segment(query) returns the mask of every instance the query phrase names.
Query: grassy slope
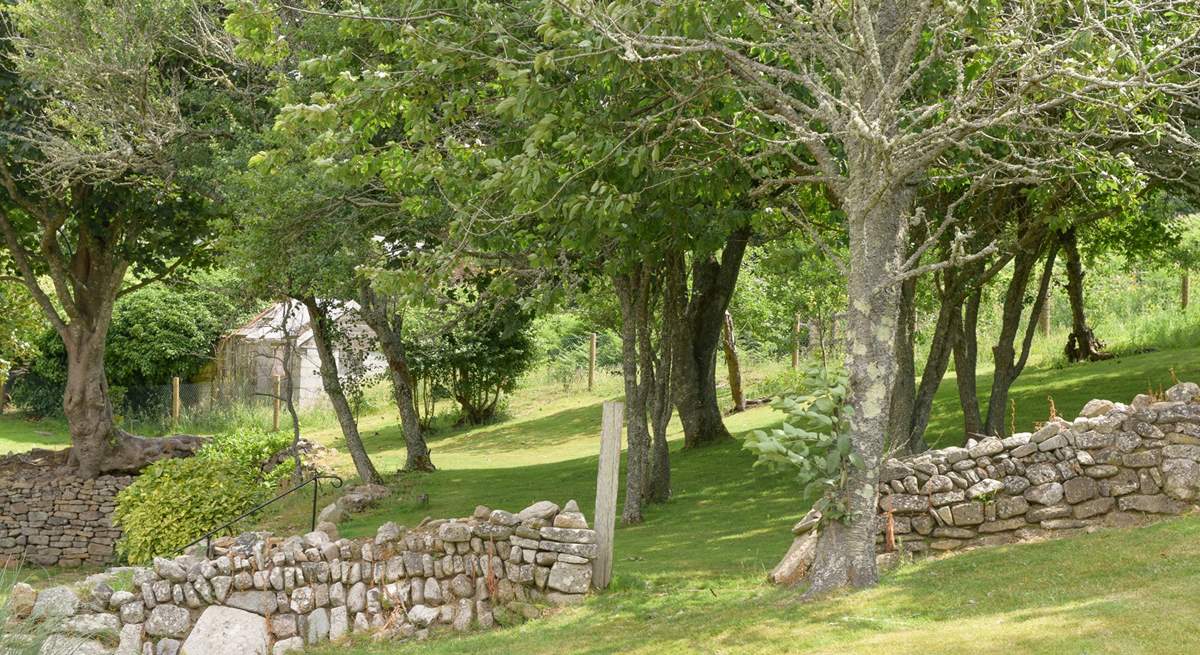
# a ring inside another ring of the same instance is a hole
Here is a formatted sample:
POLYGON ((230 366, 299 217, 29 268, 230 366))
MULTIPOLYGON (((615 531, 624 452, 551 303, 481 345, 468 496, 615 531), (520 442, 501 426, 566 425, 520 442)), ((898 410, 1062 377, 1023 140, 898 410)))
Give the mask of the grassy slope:
POLYGON ((64 421, 50 419, 38 421, 27 420, 14 413, 0 414, 0 455, 16 452, 21 452, 36 448, 55 448, 68 445, 71 440, 64 421))

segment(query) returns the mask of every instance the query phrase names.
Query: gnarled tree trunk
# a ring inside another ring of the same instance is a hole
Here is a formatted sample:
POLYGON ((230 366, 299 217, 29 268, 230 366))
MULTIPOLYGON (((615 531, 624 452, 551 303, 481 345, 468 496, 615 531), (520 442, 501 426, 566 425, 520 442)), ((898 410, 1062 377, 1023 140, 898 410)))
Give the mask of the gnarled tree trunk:
POLYGON ((308 310, 313 339, 320 359, 320 372, 323 388, 329 398, 357 472, 363 483, 372 484, 380 484, 382 480, 365 449, 359 433, 357 423, 341 383, 336 356, 332 343, 332 331, 331 322, 326 308, 313 297, 309 296, 300 299, 308 310))
POLYGON ((1069 335, 1064 351, 1068 361, 1075 362, 1088 360, 1095 361, 1111 358, 1111 354, 1104 352, 1104 344, 1097 339, 1093 331, 1087 324, 1084 299, 1084 273, 1078 249, 1076 229, 1072 226, 1061 233, 1061 245, 1065 256, 1067 277, 1067 293, 1072 315, 1072 331, 1069 335))
MULTIPOLYGON (((684 429, 684 448, 690 448, 709 444, 731 437, 724 423, 717 399, 715 382, 716 368, 716 349, 719 344, 724 316, 733 293, 740 267, 751 233, 747 225, 733 231, 727 239, 719 261, 712 255, 694 258, 691 267, 691 287, 689 292, 686 284, 672 284, 673 292, 684 294, 678 304, 679 310, 672 336, 671 348, 674 358, 672 369, 674 401, 684 429)), ((679 257, 674 265, 678 269, 668 273, 678 280, 684 279, 683 260, 679 257)))
POLYGON ((406 445, 406 458, 405 471, 431 471, 436 470, 431 460, 430 451, 423 435, 415 401, 414 382, 410 372, 402 338, 403 318, 389 307, 386 301, 375 292, 368 283, 360 283, 360 312, 364 320, 376 335, 381 350, 388 364, 388 370, 392 385, 394 399, 399 412, 406 445))

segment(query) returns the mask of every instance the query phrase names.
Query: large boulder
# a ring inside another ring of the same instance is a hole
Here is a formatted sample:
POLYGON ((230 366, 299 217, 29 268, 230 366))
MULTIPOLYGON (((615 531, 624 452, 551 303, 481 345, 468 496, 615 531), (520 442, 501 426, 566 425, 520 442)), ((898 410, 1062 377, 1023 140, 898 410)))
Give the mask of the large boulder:
POLYGON ((236 652, 240 655, 267 655, 271 652, 269 645, 270 639, 266 618, 253 613, 229 607, 210 606, 202 614, 181 648, 181 655, 228 655, 231 645, 236 645, 236 652))

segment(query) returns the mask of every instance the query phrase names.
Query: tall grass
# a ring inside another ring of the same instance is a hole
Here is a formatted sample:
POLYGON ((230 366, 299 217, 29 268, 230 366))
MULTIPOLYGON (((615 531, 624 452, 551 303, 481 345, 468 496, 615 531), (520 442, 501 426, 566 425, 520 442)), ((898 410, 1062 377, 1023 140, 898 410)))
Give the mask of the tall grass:
POLYGON ((7 655, 38 655, 51 635, 61 631, 62 619, 47 617, 35 621, 27 616, 17 616, 12 597, 13 588, 22 582, 21 568, 19 564, 14 565, 6 561, 0 569, 0 653, 7 655))

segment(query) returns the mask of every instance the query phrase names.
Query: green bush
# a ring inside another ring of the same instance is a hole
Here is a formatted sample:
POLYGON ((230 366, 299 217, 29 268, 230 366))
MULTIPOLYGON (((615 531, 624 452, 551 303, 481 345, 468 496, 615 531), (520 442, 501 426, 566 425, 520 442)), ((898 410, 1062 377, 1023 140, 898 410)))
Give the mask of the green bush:
POLYGON ((125 533, 118 545, 118 554, 131 563, 140 564, 151 561, 153 557, 173 554, 208 531, 235 518, 266 498, 277 482, 294 470, 290 460, 268 472, 262 471, 260 464, 291 442, 286 433, 251 432, 217 435, 192 458, 162 460, 151 465, 128 487, 118 495, 115 522, 125 533))

